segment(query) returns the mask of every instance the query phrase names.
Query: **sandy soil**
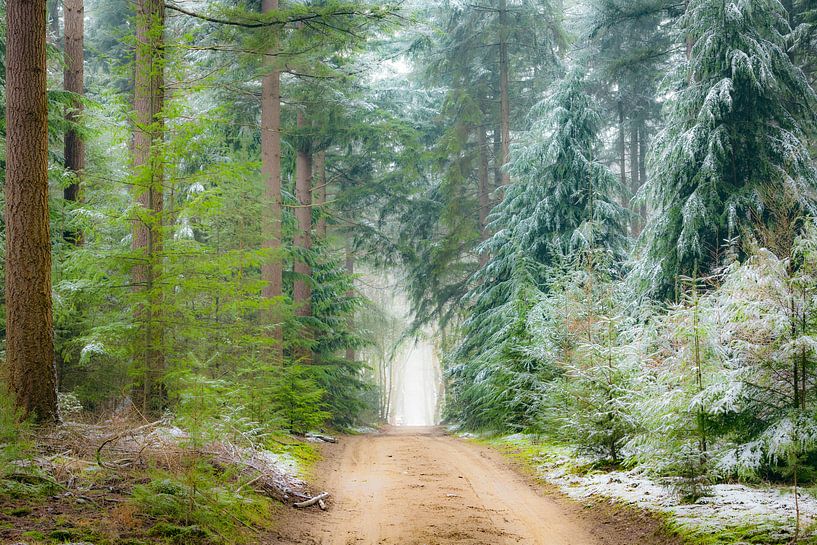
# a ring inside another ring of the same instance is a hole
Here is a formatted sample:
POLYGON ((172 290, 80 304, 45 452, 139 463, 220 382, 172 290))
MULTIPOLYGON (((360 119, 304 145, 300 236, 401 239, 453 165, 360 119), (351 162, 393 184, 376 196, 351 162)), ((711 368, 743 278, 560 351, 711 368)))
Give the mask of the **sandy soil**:
POLYGON ((631 514, 611 513, 603 507, 591 517, 587 513, 593 505, 579 505, 561 501, 512 468, 504 458, 493 450, 447 436, 436 428, 392 428, 380 434, 344 438, 327 453, 327 460, 317 471, 324 478, 323 487, 333 495, 327 512, 284 512, 276 543, 336 545, 412 545, 481 544, 582 545, 668 543, 645 538, 644 530, 654 533, 644 521, 635 520, 633 524, 620 524, 631 514), (639 532, 631 532, 632 525, 639 526, 639 532))

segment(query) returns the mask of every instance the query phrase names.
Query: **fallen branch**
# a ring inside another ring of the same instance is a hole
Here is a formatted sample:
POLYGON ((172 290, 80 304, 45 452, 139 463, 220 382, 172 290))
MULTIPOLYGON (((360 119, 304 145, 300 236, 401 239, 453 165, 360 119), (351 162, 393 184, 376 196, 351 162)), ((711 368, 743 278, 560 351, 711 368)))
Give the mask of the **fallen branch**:
POLYGON ((324 442, 331 443, 337 443, 337 438, 331 436, 320 434, 310 432, 306 434, 306 437, 309 438, 317 439, 324 442))
POLYGON ((117 441, 125 436, 134 435, 139 432, 161 424, 165 420, 161 419, 160 420, 140 426, 134 429, 130 429, 115 435, 102 442, 96 451, 96 458, 97 464, 101 467, 105 467, 101 459, 101 453, 104 447, 110 443, 117 441))
POLYGON ((324 492, 310 499, 300 502, 295 503, 292 505, 296 508, 304 508, 309 507, 322 502, 328 498, 330 494, 326 492, 324 492))

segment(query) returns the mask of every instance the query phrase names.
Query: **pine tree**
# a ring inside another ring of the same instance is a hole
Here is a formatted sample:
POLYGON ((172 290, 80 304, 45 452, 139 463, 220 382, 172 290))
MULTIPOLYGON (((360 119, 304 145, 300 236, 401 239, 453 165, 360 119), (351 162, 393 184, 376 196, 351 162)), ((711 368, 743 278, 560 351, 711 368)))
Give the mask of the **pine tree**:
POLYGON ((812 419, 815 406, 815 349, 813 295, 817 264, 815 250, 817 235, 814 223, 810 221, 802 236, 798 237, 793 254, 782 259, 766 249, 760 249, 743 264, 735 264, 728 270, 723 284, 716 293, 721 316, 721 340, 728 364, 724 380, 707 394, 708 402, 720 413, 749 424, 732 430, 737 445, 727 453, 721 463, 726 470, 750 475, 779 467, 795 470, 806 454, 817 450, 817 427, 812 419))
POLYGON ((632 404, 641 365, 637 348, 638 330, 622 313, 623 306, 616 298, 616 284, 606 275, 580 267, 566 272, 550 290, 548 297, 539 304, 538 315, 548 318, 536 320, 536 337, 543 346, 554 346, 561 377, 547 385, 542 403, 542 428, 568 443, 576 446, 578 451, 601 461, 617 464, 625 459, 624 446, 636 430, 632 404))
POLYGON ((447 358, 446 366, 449 382, 446 415, 473 429, 529 431, 538 421, 538 395, 544 384, 553 379, 556 373, 552 360, 541 357, 528 326, 530 313, 542 296, 536 284, 537 264, 520 252, 515 254, 510 278, 481 292, 470 317, 462 324, 463 340, 447 358), (500 294, 502 299, 493 299, 500 294))
MULTIPOLYGON (((481 377, 490 370, 491 376, 506 377, 517 367, 517 357, 510 354, 526 354, 530 334, 524 325, 531 300, 530 296, 521 297, 528 302, 518 309, 520 294, 537 293, 545 284, 543 267, 556 269, 572 253, 583 266, 610 264, 613 269, 619 266, 627 248, 626 211, 614 200, 621 182, 608 168, 593 159, 598 143, 599 114, 592 108, 582 73, 575 71, 556 86, 551 95, 533 111, 540 116, 515 151, 510 167, 515 182, 506 188, 504 199, 492 212, 490 228, 496 232, 482 247, 492 256, 485 267, 474 276, 476 284, 471 293, 472 308, 463 329, 463 338, 453 357, 458 382, 453 404, 466 403, 473 392, 484 392, 479 398, 502 400, 509 383, 486 381, 481 377), (517 324, 519 329, 512 335, 506 330, 509 324, 517 324), (495 353, 507 346, 508 354, 495 353)), ((515 382, 512 398, 522 398, 532 393, 531 381, 515 382)), ((525 355, 522 364, 524 374, 541 364, 525 355)), ((488 410, 470 407, 458 413, 482 415, 488 410)), ((496 414, 503 414, 500 407, 488 404, 496 414)), ((552 375, 552 368, 543 363, 546 374, 552 375)), ((494 425, 503 422, 498 418, 492 418, 494 425)), ((533 419, 529 417, 521 421, 531 423, 533 419)))
POLYGON ((137 361, 140 382, 137 400, 146 414, 161 410, 166 400, 162 380, 165 369, 164 338, 164 321, 162 317, 162 285, 160 281, 162 263, 164 191, 164 121, 163 117, 165 60, 164 53, 165 9, 162 0, 138 0, 136 7, 137 44, 134 65, 134 101, 135 119, 133 139, 133 163, 136 180, 136 198, 141 209, 134 220, 133 247, 136 252, 137 265, 133 267, 133 286, 142 296, 137 304, 136 319, 139 325, 138 334, 141 344, 137 361))
MULTIPOLYGON (((263 291, 264 297, 271 300, 270 305, 277 305, 275 299, 283 296, 283 259, 281 255, 282 239, 281 148, 281 74, 277 67, 271 65, 269 73, 263 75, 261 111, 261 137, 262 171, 266 177, 265 194, 265 205, 262 209, 262 227, 265 233, 264 246, 273 253, 262 268, 262 274, 266 284, 263 291)), ((270 311, 267 315, 272 324, 272 336, 276 344, 273 348, 275 359, 281 362, 283 358, 283 328, 280 322, 282 317, 270 311)), ((268 14, 278 9, 278 0, 263 0, 262 11, 268 14)))
POLYGON ((6 362, 10 389, 21 415, 43 422, 58 420, 52 306, 51 253, 48 198, 48 107, 46 91, 46 15, 45 2, 11 0, 6 3, 6 142, 5 212, 6 238, 5 288, 6 314, 6 362))
MULTIPOLYGON (((64 49, 65 53, 64 86, 65 90, 77 96, 66 114, 66 121, 70 124, 77 124, 83 111, 82 99, 84 91, 84 0, 69 0, 64 3, 64 49)), ((85 146, 77 127, 69 126, 65 133, 64 152, 65 167, 73 178, 64 191, 64 197, 66 201, 77 202, 81 200, 81 179, 85 166, 85 146)), ((77 243, 81 242, 81 233, 75 232, 67 232, 64 237, 70 242, 77 243)))
POLYGON ((636 397, 634 412, 638 417, 639 434, 628 443, 627 448, 631 451, 633 460, 659 475, 681 477, 675 484, 684 499, 693 501, 704 494, 714 475, 713 460, 719 448, 712 420, 717 411, 706 401, 709 389, 722 382, 723 356, 718 339, 717 304, 713 296, 704 291, 705 283, 702 278, 684 278, 682 299, 658 315, 644 332, 652 349, 645 367, 653 369, 642 378, 642 387, 636 397))

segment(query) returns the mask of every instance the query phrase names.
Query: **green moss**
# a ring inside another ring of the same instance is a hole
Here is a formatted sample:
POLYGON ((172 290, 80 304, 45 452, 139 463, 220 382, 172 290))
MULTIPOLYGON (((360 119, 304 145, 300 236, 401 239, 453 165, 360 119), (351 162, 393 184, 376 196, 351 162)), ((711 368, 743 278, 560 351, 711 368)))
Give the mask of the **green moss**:
POLYGON ((148 532, 152 536, 165 538, 172 543, 182 545, 187 545, 204 544, 209 542, 211 538, 210 533, 196 525, 190 525, 186 526, 163 522, 159 522, 148 532))
POLYGON ((33 511, 31 507, 25 506, 21 506, 15 507, 7 511, 8 515, 16 517, 23 517, 31 515, 33 511))
MULTIPOLYGON (((727 527, 715 530, 711 528, 696 528, 679 525, 667 520, 666 525, 672 533, 683 538, 684 542, 690 545, 732 545, 736 544, 781 545, 790 543, 791 536, 783 532, 781 527, 771 524, 742 525, 727 527)), ((814 541, 800 541, 797 543, 814 543, 814 541)))
POLYGON ((60 542, 64 542, 73 541, 76 536, 76 532, 70 529, 57 529, 49 533, 49 537, 54 540, 60 542))
POLYGON ((80 542, 93 543, 99 545, 107 544, 109 541, 93 528, 84 527, 76 527, 70 522, 58 523, 58 527, 48 533, 48 537, 55 542, 59 543, 70 542, 80 542))
POLYGON ((61 486, 40 471, 33 468, 27 469, 24 471, 7 469, 0 477, 0 498, 4 498, 17 501, 22 500, 42 500, 59 492, 61 486))
POLYGON ((308 480, 312 473, 316 464, 321 460, 321 456, 319 448, 314 444, 300 441, 296 441, 290 438, 284 440, 279 438, 268 441, 266 448, 272 452, 279 454, 287 454, 293 457, 298 463, 300 477, 308 480))
POLYGON ((42 532, 38 531, 27 531, 22 534, 22 537, 26 539, 37 540, 41 541, 46 539, 46 535, 42 532))

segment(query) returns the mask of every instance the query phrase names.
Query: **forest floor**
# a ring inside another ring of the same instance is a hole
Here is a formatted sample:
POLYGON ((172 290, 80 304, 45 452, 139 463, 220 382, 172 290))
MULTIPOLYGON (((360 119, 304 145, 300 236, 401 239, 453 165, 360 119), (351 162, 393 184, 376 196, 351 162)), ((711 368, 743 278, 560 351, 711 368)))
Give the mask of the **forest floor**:
POLYGON ((450 544, 489 545, 518 544, 577 545, 671 545, 681 543, 665 531, 662 522, 638 510, 615 506, 609 502, 590 500, 579 503, 567 499, 554 489, 539 482, 517 462, 513 462, 492 448, 446 435, 440 428, 387 428, 383 433, 345 437, 336 445, 325 445, 323 461, 315 470, 323 489, 332 493, 328 511, 289 511, 284 513, 272 545, 295 544, 346 545, 445 545, 450 544))

